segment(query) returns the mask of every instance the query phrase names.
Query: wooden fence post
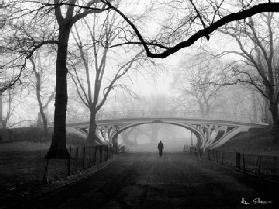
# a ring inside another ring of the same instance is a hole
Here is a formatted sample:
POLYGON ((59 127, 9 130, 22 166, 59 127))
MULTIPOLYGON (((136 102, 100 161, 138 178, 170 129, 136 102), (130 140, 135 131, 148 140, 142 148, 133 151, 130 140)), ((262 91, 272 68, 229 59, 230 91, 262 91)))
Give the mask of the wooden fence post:
POLYGON ((213 150, 213 160, 215 163, 216 159, 216 152, 217 151, 213 150))
POLYGON ((70 145, 69 153, 70 151, 70 155, 68 159, 67 160, 67 167, 68 171, 67 174, 70 175, 71 173, 71 155, 72 149, 70 145))
POLYGON ((108 162, 109 158, 109 145, 106 146, 107 154, 107 159, 106 159, 108 162))
POLYGON ((98 162, 97 161, 97 146, 94 147, 95 151, 95 166, 98 162))
POLYGON ((236 152, 236 156, 235 161, 236 159, 235 164, 236 168, 240 169, 240 159, 241 157, 239 152, 236 152))
POLYGON ((101 145, 100 148, 100 162, 104 161, 103 160, 103 145, 101 145))
POLYGON ((83 151, 83 169, 85 169, 85 162, 86 158, 85 160, 86 156, 86 153, 85 146, 84 144, 83 151))
POLYGON ((79 149, 80 148, 76 147, 76 155, 75 160, 76 170, 75 168, 76 172, 78 170, 79 160, 79 149))
POLYGON ((42 178, 43 183, 48 183, 48 171, 49 159, 46 159, 46 163, 44 171, 43 180, 42 178))
POLYGON ((256 175, 260 176, 261 174, 261 168, 262 160, 262 156, 258 156, 257 159, 257 164, 256 162, 257 166, 257 170, 256 175))
POLYGON ((91 165, 91 150, 90 152, 91 146, 87 146, 87 153, 88 157, 87 168, 89 167, 90 169, 91 165))
POLYGON ((274 174, 274 176, 277 175, 277 165, 278 159, 277 158, 279 157, 274 156, 273 159, 271 172, 273 176, 274 174))
POLYGON ((247 172, 246 171, 245 158, 244 152, 243 154, 242 152, 242 157, 243 169, 243 173, 247 172))

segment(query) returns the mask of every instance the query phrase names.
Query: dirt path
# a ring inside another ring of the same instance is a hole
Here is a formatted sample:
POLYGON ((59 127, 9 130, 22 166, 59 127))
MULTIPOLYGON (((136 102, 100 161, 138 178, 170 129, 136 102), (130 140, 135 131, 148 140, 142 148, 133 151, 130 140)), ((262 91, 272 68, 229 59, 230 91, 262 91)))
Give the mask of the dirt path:
POLYGON ((170 209, 197 208, 218 208, 222 209, 229 208, 269 208, 276 207, 276 196, 278 193, 278 186, 272 184, 262 183, 257 179, 248 178, 231 172, 230 170, 222 168, 208 162, 196 160, 194 157, 180 153, 174 154, 167 154, 160 158, 155 154, 150 154, 143 153, 139 154, 126 154, 117 156, 115 160, 110 166, 90 177, 74 185, 68 186, 62 190, 41 199, 26 203, 15 208, 32 208, 36 209, 55 208, 75 209, 96 208, 109 209, 121 208, 125 209, 134 208, 153 209, 157 208, 162 209, 166 208, 170 209), (253 204, 252 199, 259 197, 263 200, 273 201, 273 204, 253 204), (244 205, 240 203, 242 198, 251 203, 250 205, 244 205))

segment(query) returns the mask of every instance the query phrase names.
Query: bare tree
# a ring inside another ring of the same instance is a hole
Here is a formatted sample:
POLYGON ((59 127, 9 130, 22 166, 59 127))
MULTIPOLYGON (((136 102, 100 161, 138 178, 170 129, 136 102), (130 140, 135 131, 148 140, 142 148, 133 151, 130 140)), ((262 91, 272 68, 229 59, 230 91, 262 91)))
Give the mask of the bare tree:
POLYGON ((200 113, 202 117, 208 116, 213 109, 216 104, 216 101, 221 85, 215 85, 212 83, 223 79, 223 66, 222 62, 214 57, 207 53, 203 52, 204 53, 196 54, 191 60, 183 61, 182 66, 183 70, 176 75, 174 79, 174 85, 176 89, 180 92, 179 97, 189 99, 189 97, 193 99, 198 107, 200 113))
MULTIPOLYGON (((230 22, 252 16, 258 13, 267 12, 279 12, 279 3, 267 2, 269 3, 258 3, 258 1, 246 1, 253 3, 242 4, 242 8, 232 14, 222 7, 224 1, 218 2, 210 5, 213 11, 213 15, 209 16, 202 15, 204 10, 200 10, 192 0, 191 3, 195 12, 185 14, 188 18, 183 19, 191 25, 193 23, 192 19, 200 21, 202 29, 196 31, 192 34, 188 33, 188 37, 173 46, 165 46, 156 40, 146 41, 134 23, 122 12, 115 6, 111 3, 116 1, 104 0, 95 0, 85 1, 69 0, 65 1, 55 0, 47 3, 37 2, 37 7, 22 7, 25 9, 20 9, 20 17, 31 15, 41 18, 44 18, 54 10, 55 18, 58 24, 58 39, 54 41, 44 39, 39 42, 33 41, 29 51, 25 58, 29 58, 35 50, 46 44, 57 44, 56 77, 56 91, 54 121, 54 133, 51 147, 46 158, 62 158, 69 157, 66 147, 66 116, 67 94, 67 69, 66 64, 68 47, 68 43, 72 26, 81 19, 91 13, 99 13, 105 10, 115 10, 131 26, 138 38, 137 42, 132 42, 132 44, 139 44, 143 45, 148 57, 159 58, 164 58, 182 49, 191 45, 196 41, 203 37, 209 39, 209 35, 222 26, 230 22), (158 49, 153 52, 149 49, 149 45, 158 49), (225 10, 227 12, 221 13, 225 10)), ((19 80, 14 78, 12 85, 19 80)), ((31 23, 37 24, 36 20, 31 23)), ((21 76, 20 72, 17 77, 18 78, 21 76)), ((26 2, 19 2, 23 4, 26 2)), ((32 1, 35 5, 36 2, 32 1)))
MULTIPOLYGON (((5 76, 12 77, 12 81, 6 78, 6 86, 3 87, 3 90, 7 90, 13 86, 17 80, 20 81, 20 84, 26 87, 30 87, 29 83, 34 81, 28 77, 33 74, 35 75, 35 87, 37 100, 39 104, 40 110, 40 115, 42 122, 43 120, 44 135, 47 135, 47 121, 45 113, 45 110, 49 104, 54 98, 54 94, 51 95, 47 102, 43 105, 42 96, 42 84, 43 80, 45 80, 42 76, 44 70, 43 70, 40 59, 40 53, 39 48, 44 45, 50 43, 57 43, 54 41, 44 41, 44 39, 49 39, 54 38, 56 33, 56 29, 51 28, 52 24, 48 25, 44 24, 50 21, 42 22, 42 26, 38 25, 29 23, 22 20, 15 21, 9 20, 6 25, 5 32, 9 34, 9 36, 0 37, 3 42, 1 42, 3 51, 4 60, 3 65, 5 76), (19 74, 13 79, 13 75, 19 70, 19 74), (31 64, 31 71, 28 65, 28 59, 31 64)), ((45 63, 46 58, 44 58, 45 63)), ((35 19, 32 21, 36 21, 35 19)))
POLYGON ((232 53, 240 55, 244 64, 238 64, 233 67, 231 77, 235 78, 231 83, 244 83, 250 85, 260 93, 264 97, 269 101, 269 109, 271 113, 273 121, 274 141, 278 140, 279 132, 279 116, 278 112, 279 94, 279 58, 277 54, 279 43, 276 35, 278 32, 275 28, 278 23, 274 16, 274 13, 266 13, 255 16, 255 18, 249 18, 248 21, 237 22, 236 24, 227 26, 222 32, 232 37, 238 44, 240 51, 226 51, 222 54, 232 53))
POLYGON ((267 3, 256 0, 239 1, 233 2, 229 0, 217 1, 196 1, 192 0, 186 1, 170 1, 166 3, 168 4, 174 3, 171 7, 179 10, 181 15, 177 25, 167 34, 167 40, 171 40, 170 42, 165 39, 163 34, 158 36, 158 40, 154 39, 149 40, 144 38, 144 37, 135 23, 126 15, 109 1, 103 0, 107 4, 108 8, 114 10, 124 19, 125 19, 134 31, 138 40, 130 40, 124 43, 121 43, 116 46, 124 44, 141 44, 144 48, 148 57, 155 58, 164 58, 182 49, 192 45, 197 41, 202 38, 210 39, 210 35, 221 27, 231 22, 239 20, 245 19, 259 13, 268 12, 279 12, 279 3, 275 3, 270 1, 266 2, 267 3), (180 37, 177 39, 169 39, 169 37, 180 37), (175 45, 173 40, 175 40, 175 45))
POLYGON ((70 157, 66 149, 66 117, 67 95, 67 59, 68 45, 71 29, 74 24, 91 13, 98 13, 103 12, 105 8, 104 4, 98 7, 100 4, 98 0, 87 1, 85 4, 87 6, 92 6, 95 8, 88 11, 88 9, 79 7, 76 12, 74 5, 78 0, 71 0, 67 1, 68 5, 63 8, 65 16, 62 13, 62 8, 61 1, 57 0, 54 0, 54 5, 48 5, 54 7, 55 17, 59 27, 58 41, 57 48, 56 71, 56 95, 55 100, 54 123, 54 130, 52 143, 49 151, 46 157, 49 158, 61 158, 70 157))
MULTIPOLYGON (((38 121, 38 125, 43 127, 44 132, 44 136, 48 136, 48 121, 46 113, 46 111, 50 103, 54 100, 55 94, 55 89, 46 95, 46 93, 44 89, 45 88, 46 76, 49 77, 51 76, 51 73, 47 71, 46 67, 42 65, 41 58, 41 53, 43 53, 39 50, 29 59, 32 65, 32 70, 34 74, 35 79, 35 83, 34 83, 37 101, 39 106, 38 121)), ((47 86, 48 89, 53 89, 53 87, 51 86, 47 86)))
POLYGON ((135 51, 130 50, 130 54, 136 54, 127 60, 129 61, 119 62, 115 64, 117 65, 115 72, 112 71, 112 67, 107 65, 109 57, 109 53, 116 53, 116 51, 109 48, 125 27, 123 25, 123 21, 119 22, 119 17, 117 20, 114 12, 107 12, 107 13, 103 20, 94 15, 94 20, 92 25, 89 25, 88 21, 84 19, 84 24, 88 31, 89 41, 84 41, 76 26, 72 33, 74 38, 78 54, 71 54, 73 59, 69 59, 69 65, 72 72, 70 73, 71 77, 77 88, 77 93, 84 104, 90 110, 90 122, 87 143, 92 144, 101 143, 96 134, 97 127, 96 120, 97 114, 105 103, 111 91, 117 87, 121 86, 118 82, 128 71, 145 59, 142 55, 143 50, 135 53, 135 51), (104 81, 105 73, 110 69, 110 74, 113 74, 112 78, 107 83, 104 81), (82 75, 85 75, 86 82, 83 82, 82 75), (75 59, 75 57, 80 57, 80 59, 75 59), (103 94, 101 97, 101 92, 103 89, 103 94), (84 72, 80 71, 83 67, 84 72))
POLYGON ((84 2, 80 2, 76 0, 61 1, 59 0, 54 0, 46 2, 36 1, 10 1, 8 6, 10 19, 12 23, 17 19, 17 24, 11 24, 14 26, 19 27, 40 29, 28 36, 15 33, 11 29, 8 34, 12 34, 11 38, 9 39, 12 47, 8 49, 11 52, 18 52, 19 56, 18 57, 22 59, 19 65, 20 70, 16 77, 12 79, 9 83, 3 85, 2 89, 6 89, 18 82, 19 82, 23 72, 26 67, 27 60, 31 57, 35 51, 46 45, 55 44, 57 48, 55 68, 56 68, 56 89, 55 100, 54 123, 54 129, 52 143, 46 157, 47 159, 56 158, 70 158, 66 148, 66 117, 67 95, 67 66, 68 44, 70 37, 71 27, 81 19, 92 13, 100 13, 106 10, 106 5, 98 0, 89 0, 84 2), (83 6, 76 7, 76 3, 83 3, 83 6), (52 27, 51 31, 48 27, 52 27), (24 51, 21 47, 25 47, 24 51), (91 6, 91 9, 86 8, 91 6), (46 30, 50 33, 45 33, 46 30), (42 34, 49 34, 46 36, 42 34))
POLYGON ((5 14, 5 5, 3 1, 1 1, 0 4, 0 29, 2 29, 5 25, 6 19, 6 15, 8 14, 5 14))
MULTIPOLYGON (((130 41, 116 45, 131 44, 139 44, 143 45, 148 57, 157 58, 164 58, 182 49, 190 46, 200 39, 205 38, 209 40, 211 34, 219 28, 231 22, 239 20, 245 19, 259 13, 268 12, 279 12, 279 3, 269 1, 247 0, 232 2, 230 0, 197 2, 193 0, 185 1, 169 1, 163 6, 171 4, 171 7, 176 9, 180 8, 180 12, 182 12, 182 16, 179 20, 178 25, 169 35, 177 35, 175 32, 179 31, 180 34, 185 33, 186 37, 176 40, 178 43, 173 46, 164 45, 164 43, 160 43, 161 37, 159 34, 159 41, 155 40, 146 40, 141 33, 139 29, 133 21, 133 20, 126 15, 118 7, 118 1, 110 0, 93 0, 86 3, 88 4, 83 4, 76 0, 60 1, 58 0, 53 3, 40 3, 44 6, 51 6, 55 7, 57 12, 62 7, 69 7, 72 11, 75 6, 79 13, 85 10, 86 14, 79 14, 79 15, 72 20, 78 21, 80 16, 87 16, 88 13, 97 13, 106 10, 113 10, 117 12, 131 27, 133 29, 138 41, 130 41), (99 8, 95 6, 100 3, 103 7, 99 8)), ((167 44, 174 44, 172 42, 167 44)), ((69 9, 69 14, 71 13, 69 9)))
POLYGON ((0 102, 2 102, 1 107, 1 112, 2 110, 0 121, 1 119, 1 122, 2 128, 6 129, 9 121, 12 115, 13 111, 13 105, 12 105, 15 94, 14 96, 14 91, 13 89, 9 89, 2 95, 1 96, 1 100, 2 100, 2 96, 4 98, 4 103, 6 107, 6 111, 4 113, 3 110, 3 106, 2 108, 3 102, 3 101, 0 102))

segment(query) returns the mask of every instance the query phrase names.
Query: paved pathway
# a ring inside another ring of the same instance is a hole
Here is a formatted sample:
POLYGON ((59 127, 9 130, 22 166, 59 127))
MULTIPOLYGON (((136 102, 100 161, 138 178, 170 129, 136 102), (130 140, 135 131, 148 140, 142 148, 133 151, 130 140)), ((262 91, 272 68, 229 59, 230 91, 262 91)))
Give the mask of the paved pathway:
POLYGON ((211 162, 199 161, 194 157, 182 153, 170 154, 165 154, 161 159, 154 153, 140 153, 135 154, 122 154, 116 157, 114 161, 111 165, 92 176, 76 184, 68 186, 61 190, 53 194, 37 200, 16 207, 16 208, 41 209, 51 208, 68 209, 91 209, 95 208, 106 209, 116 209, 120 208, 127 209, 134 208, 151 209, 177 209, 198 208, 205 209, 212 208, 216 209, 235 208, 275 208, 276 200, 278 193, 278 185, 263 183, 257 179, 244 176, 236 173, 231 170, 220 167, 211 162), (257 197, 261 197, 261 201, 273 201, 273 204, 253 204, 252 200, 257 197), (250 205, 240 204, 243 197, 250 205))

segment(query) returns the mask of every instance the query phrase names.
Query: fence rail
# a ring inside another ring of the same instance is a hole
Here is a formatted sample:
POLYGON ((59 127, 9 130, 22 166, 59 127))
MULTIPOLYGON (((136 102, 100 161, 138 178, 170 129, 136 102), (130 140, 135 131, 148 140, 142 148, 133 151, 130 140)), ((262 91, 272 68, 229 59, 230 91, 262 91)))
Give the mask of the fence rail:
POLYGON ((212 149, 214 150, 210 150, 206 151, 203 155, 203 158, 207 158, 208 160, 213 161, 220 164, 232 166, 236 169, 244 173, 250 174, 262 177, 265 177, 274 180, 279 180, 279 157, 277 156, 261 155, 253 154, 249 154, 237 152, 225 152, 212 149))
POLYGON ((47 150, 21 151, 8 151, 0 152, 0 202, 8 205, 13 203, 15 201, 25 200, 27 198, 42 194, 59 187, 59 185, 63 185, 81 178, 85 175, 86 176, 93 172, 98 170, 103 167, 108 160, 112 158, 113 152, 112 148, 107 145, 102 145, 98 146, 72 146, 67 148, 70 154, 70 159, 52 159, 48 160, 44 159, 47 150), (45 183, 55 183, 51 185, 45 183))
POLYGON ((46 161, 45 171, 43 177, 43 181, 51 181, 71 175, 76 174, 91 167, 100 165, 102 163, 107 161, 112 158, 113 154, 113 148, 108 145, 99 145, 95 146, 79 146, 73 147, 71 146, 67 148, 70 154, 70 158, 63 160, 64 159, 59 160, 55 159, 46 161))

